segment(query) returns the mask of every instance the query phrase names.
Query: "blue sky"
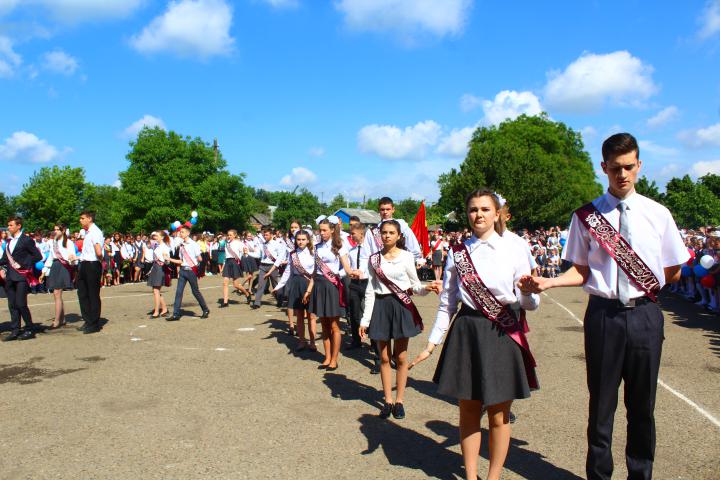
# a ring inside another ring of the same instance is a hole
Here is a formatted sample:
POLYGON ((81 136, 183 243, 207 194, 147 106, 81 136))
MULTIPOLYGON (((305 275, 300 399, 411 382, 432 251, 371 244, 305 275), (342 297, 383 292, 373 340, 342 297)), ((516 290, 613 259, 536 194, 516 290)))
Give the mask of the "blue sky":
POLYGON ((0 164, 6 173, 0 177, 0 191, 16 195, 33 172, 45 165, 83 166, 91 182, 112 185, 125 167, 129 140, 142 124, 156 125, 210 141, 216 136, 232 173, 245 173, 249 184, 270 189, 291 189, 301 184, 327 200, 339 192, 352 199, 388 194, 394 197, 438 199, 437 176, 462 162, 472 129, 521 114, 543 112, 581 132, 598 168, 602 139, 618 131, 630 131, 640 139, 644 173, 662 186, 674 175, 720 173, 720 1, 588 1, 522 2, 475 0, 0 0, 0 164))

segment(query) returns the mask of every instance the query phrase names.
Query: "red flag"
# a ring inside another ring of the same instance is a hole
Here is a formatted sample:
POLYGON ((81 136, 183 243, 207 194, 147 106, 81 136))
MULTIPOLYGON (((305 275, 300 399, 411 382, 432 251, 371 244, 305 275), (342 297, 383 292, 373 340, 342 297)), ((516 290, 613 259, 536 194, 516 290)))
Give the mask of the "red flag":
POLYGON ((430 253, 429 236, 426 218, 426 213, 424 201, 422 201, 417 214, 410 227, 417 239, 423 253, 423 257, 427 257, 430 253))

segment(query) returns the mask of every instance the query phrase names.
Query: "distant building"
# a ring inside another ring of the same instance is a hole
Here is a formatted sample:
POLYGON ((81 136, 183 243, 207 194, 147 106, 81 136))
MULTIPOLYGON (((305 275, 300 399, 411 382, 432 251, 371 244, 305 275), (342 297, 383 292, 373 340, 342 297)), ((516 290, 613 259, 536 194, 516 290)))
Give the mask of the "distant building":
POLYGON ((273 219, 273 215, 277 207, 275 206, 269 206, 268 209, 269 213, 257 213, 251 214, 248 222, 251 227, 258 231, 265 227, 271 226, 273 219))
POLYGON ((380 214, 376 211, 365 209, 347 208, 343 208, 338 210, 334 213, 343 223, 347 225, 351 216, 357 216, 360 220, 360 222, 366 225, 377 225, 381 220, 380 214))

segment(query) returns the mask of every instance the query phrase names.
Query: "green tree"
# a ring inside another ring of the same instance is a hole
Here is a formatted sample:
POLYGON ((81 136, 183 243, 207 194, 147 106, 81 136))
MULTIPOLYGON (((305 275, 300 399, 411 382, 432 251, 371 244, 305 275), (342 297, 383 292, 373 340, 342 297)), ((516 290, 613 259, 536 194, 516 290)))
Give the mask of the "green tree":
POLYGON ((118 201, 120 194, 119 188, 108 185, 101 185, 87 184, 87 202, 85 208, 96 213, 96 217, 95 221, 102 230, 108 234, 120 230, 122 223, 122 213, 118 201))
POLYGON ((16 213, 15 201, 13 197, 7 197, 4 193, 0 192, 0 221, 0 225, 3 225, 7 218, 16 213))
POLYGON ((337 194, 330 203, 327 207, 327 212, 334 212, 338 210, 346 207, 348 203, 345 198, 342 194, 337 194))
POLYGON ((720 224, 720 198, 701 182, 694 183, 688 174, 683 177, 671 179, 666 186, 665 203, 671 212, 679 227, 694 228, 702 226, 720 224))
POLYGON ((138 135, 137 139, 130 143, 131 149, 126 158, 131 163, 127 169, 119 174, 121 185, 118 201, 118 209, 122 215, 121 228, 135 231, 165 228, 176 219, 185 223, 190 217, 191 211, 196 210, 200 213, 196 229, 224 229, 229 227, 244 228, 255 204, 250 189, 244 185, 244 175, 231 175, 226 169, 226 163, 221 154, 215 161, 213 147, 199 138, 184 137, 174 132, 166 132, 159 128, 144 128, 138 135))
POLYGON ((650 181, 646 176, 641 176, 639 180, 636 182, 635 187, 636 192, 653 200, 662 204, 664 199, 662 194, 659 191, 659 189, 655 181, 650 181))
POLYGON ((72 228, 79 228, 79 214, 86 205, 89 191, 88 185, 85 181, 85 169, 79 168, 52 166, 54 167, 44 167, 35 172, 16 199, 18 211, 25 220, 24 226, 27 230, 44 229, 51 229, 56 222, 63 223, 72 228))
POLYGON ((457 170, 453 169, 439 178, 441 197, 438 203, 449 212, 454 210, 460 219, 465 217, 464 196, 474 189, 485 186, 501 193, 508 201, 514 217, 513 226, 532 228, 545 225, 567 224, 573 210, 602 193, 602 186, 597 182, 589 154, 585 151, 580 134, 560 122, 553 122, 545 115, 531 117, 523 115, 514 120, 504 122, 498 126, 482 127, 474 132, 467 157, 457 170))
POLYGON ((317 217, 325 212, 324 206, 319 202, 318 198, 306 189, 302 189, 298 192, 274 192, 274 204, 278 207, 273 216, 273 223, 275 227, 285 229, 289 228, 291 220, 296 220, 304 224, 314 225, 314 222, 317 217))
POLYGON ((709 189, 714 195, 720 197, 720 175, 712 174, 707 174, 699 178, 699 183, 703 185, 709 189))

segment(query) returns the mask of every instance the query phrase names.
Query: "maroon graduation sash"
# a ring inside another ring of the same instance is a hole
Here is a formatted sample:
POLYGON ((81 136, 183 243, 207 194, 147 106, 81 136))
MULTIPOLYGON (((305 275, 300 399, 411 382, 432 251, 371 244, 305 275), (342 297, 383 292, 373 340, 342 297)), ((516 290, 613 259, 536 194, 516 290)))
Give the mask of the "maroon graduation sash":
POLYGON ((465 244, 461 242, 452 247, 453 258, 458 276, 463 287, 475 304, 475 308, 501 328, 505 334, 518 344, 521 351, 528 381, 530 388, 538 388, 537 377, 534 370, 536 363, 530 349, 526 334, 527 328, 522 316, 519 320, 509 307, 501 304, 484 283, 478 274, 465 244))
POLYGON ((591 202, 575 211, 578 218, 592 236, 599 244, 614 260, 632 282, 650 299, 655 302, 656 296, 660 289, 660 282, 649 267, 632 248, 627 241, 596 208, 591 202))
POLYGON ((231 242, 227 242, 226 245, 226 253, 230 255, 231 259, 235 260, 235 262, 239 264, 241 260, 241 256, 236 252, 232 249, 231 242))
POLYGON ((341 280, 339 276, 333 273, 327 265, 316 255, 315 258, 315 262, 317 269, 319 269, 324 278, 331 282, 338 290, 339 294, 339 302, 341 307, 346 307, 346 303, 344 291, 344 287, 341 280))
POLYGON ((382 249, 383 247, 381 232, 379 227, 372 227, 371 230, 372 235, 378 249, 382 249))
POLYGON ((265 256, 270 259, 273 264, 276 260, 276 258, 272 255, 267 247, 268 242, 263 244, 263 251, 265 256))
POLYGON ((294 241, 289 238, 285 238, 284 240, 289 251, 291 251, 295 249, 295 246, 294 241))
POLYGON ((58 247, 57 241, 53 242, 53 246, 55 257, 60 263, 68 272, 73 283, 75 282, 75 268, 67 261, 63 258, 61 253, 58 247))
POLYGON ((300 260, 297 252, 291 252, 290 258, 292 265, 295 269, 297 271, 305 278, 309 280, 311 276, 309 272, 304 268, 300 260))
POLYGON ((29 286, 33 287, 39 284, 38 278, 37 280, 32 269, 23 269, 14 259, 11 254, 9 249, 10 241, 8 241, 6 245, 6 254, 8 258, 8 265, 20 275, 25 278, 29 286))
POLYGON ((376 252, 370 256, 369 262, 375 272, 376 275, 380 280, 393 294, 412 315, 414 323, 422 331, 424 327, 420 314, 411 298, 412 290, 405 291, 387 277, 382 270, 381 265, 381 252, 376 252))
POLYGON ((189 264, 191 269, 199 278, 205 275, 200 275, 200 271, 196 262, 189 254, 185 249, 183 244, 180 244, 180 250, 181 254, 186 262, 189 264))

